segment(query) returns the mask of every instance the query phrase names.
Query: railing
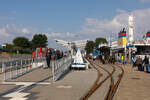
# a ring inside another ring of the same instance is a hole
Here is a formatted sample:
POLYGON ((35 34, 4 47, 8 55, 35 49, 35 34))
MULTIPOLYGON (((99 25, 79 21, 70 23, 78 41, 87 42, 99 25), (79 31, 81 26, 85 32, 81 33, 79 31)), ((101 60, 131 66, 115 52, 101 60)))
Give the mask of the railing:
MULTIPOLYGON (((33 70, 34 69, 38 68, 43 66, 43 67, 47 66, 46 62, 46 58, 45 57, 33 59, 34 58, 28 57, 30 58, 15 58, 11 59, 1 62, 0 62, 2 66, 3 82, 8 81, 19 77, 33 70)), ((58 60, 51 60, 50 66, 52 66, 51 69, 53 78, 53 82, 55 82, 61 78, 64 74, 69 71, 72 61, 72 59, 71 55, 64 57, 58 60)))
POLYGON ((5 81, 13 79, 23 75, 27 73, 36 68, 38 68, 42 66, 44 62, 45 58, 35 58, 37 59, 27 58, 21 59, 15 58, 17 59, 13 59, 3 62, 2 63, 2 67, 3 81, 5 81))
POLYGON ((30 54, 10 54, 4 55, 0 54, 0 68, 2 68, 2 62, 6 62, 10 60, 23 59, 31 58, 32 55, 30 54))
POLYGON ((67 56, 67 57, 62 58, 58 60, 56 60, 51 62, 52 66, 53 79, 53 83, 54 82, 58 80, 68 71, 69 71, 72 61, 72 57, 71 56, 67 56))

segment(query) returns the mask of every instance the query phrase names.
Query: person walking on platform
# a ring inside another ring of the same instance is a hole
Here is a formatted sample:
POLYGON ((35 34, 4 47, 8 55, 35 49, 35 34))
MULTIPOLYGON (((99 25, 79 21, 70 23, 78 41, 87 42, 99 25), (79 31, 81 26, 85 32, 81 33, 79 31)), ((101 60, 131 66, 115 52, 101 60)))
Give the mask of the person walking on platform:
POLYGON ((50 49, 49 48, 46 54, 46 55, 47 66, 49 66, 46 68, 50 68, 50 64, 51 56, 52 54, 50 53, 52 53, 50 49))
POLYGON ((136 64, 138 68, 138 71, 140 71, 140 67, 142 66, 142 60, 139 55, 136 60, 136 64))
POLYGON ((102 55, 102 63, 105 64, 105 57, 106 56, 102 55))
POLYGON ((126 64, 126 59, 124 55, 122 55, 121 58, 122 64, 126 64))
POLYGON ((147 56, 146 55, 142 63, 142 65, 143 63, 145 67, 148 67, 149 65, 149 57, 147 56))
POLYGON ((133 68, 136 67, 136 57, 134 55, 132 58, 133 65, 132 66, 133 68))

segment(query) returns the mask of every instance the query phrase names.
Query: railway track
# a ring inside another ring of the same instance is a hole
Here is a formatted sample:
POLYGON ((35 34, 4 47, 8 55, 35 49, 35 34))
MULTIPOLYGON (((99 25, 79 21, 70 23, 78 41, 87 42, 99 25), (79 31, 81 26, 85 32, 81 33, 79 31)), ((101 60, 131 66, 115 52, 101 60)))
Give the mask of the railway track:
POLYGON ((109 69, 108 69, 108 64, 106 68, 106 65, 101 66, 100 63, 91 61, 92 60, 88 60, 93 67, 94 68, 96 69, 98 74, 97 73, 97 78, 93 85, 87 93, 81 98, 79 99, 82 100, 88 100, 94 93, 98 93, 99 92, 95 92, 101 87, 102 87, 102 85, 106 83, 107 80, 110 80, 110 82, 107 94, 105 95, 104 100, 112 100, 115 93, 121 80, 123 76, 124 72, 123 68, 118 66, 110 65, 109 66, 110 67, 111 67, 111 71, 109 67, 109 69), (104 73, 105 71, 105 75, 104 77, 104 73), (118 72, 119 70, 119 74, 118 72), (107 72, 107 76, 106 74, 107 72))

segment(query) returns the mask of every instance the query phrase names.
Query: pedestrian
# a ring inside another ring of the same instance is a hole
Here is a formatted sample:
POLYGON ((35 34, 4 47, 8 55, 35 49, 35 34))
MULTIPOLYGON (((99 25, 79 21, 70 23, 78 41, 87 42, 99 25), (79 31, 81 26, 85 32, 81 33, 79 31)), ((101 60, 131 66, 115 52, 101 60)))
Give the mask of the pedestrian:
POLYGON ((118 54, 118 62, 121 63, 121 58, 118 54))
POLYGON ((112 59, 112 63, 115 64, 115 56, 113 56, 112 59))
POLYGON ((56 49, 54 49, 53 56, 54 54, 54 59, 57 60, 58 60, 58 53, 56 49))
POLYGON ((64 54, 62 50, 61 52, 61 58, 65 57, 64 56, 64 54))
POLYGON ((146 55, 142 63, 145 67, 149 66, 149 57, 147 56, 146 55))
POLYGON ((105 64, 105 57, 106 56, 102 55, 102 63, 105 64))
POLYGON ((136 60, 136 64, 138 68, 138 70, 139 72, 141 68, 140 68, 142 65, 142 60, 139 55, 136 60))
POLYGON ((50 64, 51 56, 51 49, 48 49, 47 53, 46 54, 47 67, 48 66, 47 68, 50 68, 50 64))
POLYGON ((121 56, 122 64, 123 64, 127 63, 125 61, 125 56, 123 55, 121 56))
POLYGON ((132 66, 133 68, 136 67, 136 57, 134 56, 132 56, 132 60, 133 64, 132 66))

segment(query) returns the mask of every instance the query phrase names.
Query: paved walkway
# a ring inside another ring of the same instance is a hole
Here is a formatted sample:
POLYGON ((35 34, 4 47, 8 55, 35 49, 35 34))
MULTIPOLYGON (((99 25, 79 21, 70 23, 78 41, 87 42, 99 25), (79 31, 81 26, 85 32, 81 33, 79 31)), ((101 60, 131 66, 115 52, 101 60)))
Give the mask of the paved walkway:
POLYGON ((136 68, 132 68, 131 65, 128 64, 123 66, 125 73, 123 79, 122 79, 117 91, 116 92, 116 93, 113 100, 150 100, 150 73, 143 72, 137 71, 137 69, 136 68))
MULTIPOLYGON (((23 100, 79 100, 82 95, 87 92, 90 87, 92 86, 96 79, 97 75, 97 74, 96 70, 92 68, 92 69, 77 71, 72 71, 68 73, 65 77, 55 83, 52 82, 52 78, 50 76, 50 69, 47 69, 39 68, 20 77, 11 81, 9 81, 10 83, 6 85, 2 84, 2 79, 1 81, 0 88, 4 88, 2 89, 0 89, 0 100, 19 100, 17 99, 13 99, 15 98, 19 95, 23 100), (41 81, 42 79, 43 84, 33 84, 32 82, 36 82, 41 81), (11 85, 11 82, 15 82, 17 83, 16 85, 12 84, 11 85), (1 96, 5 94, 5 93, 9 94, 5 96, 1 96), (45 83, 50 83, 48 84, 44 84, 45 83), (21 84, 25 83, 24 84, 24 85, 21 84), (21 82, 23 83, 18 83, 21 82), (16 90, 17 88, 17 92, 16 90)), ((2 77, 2 75, 0 75, 1 79, 2 77)))
POLYGON ((23 91, 22 92, 26 93, 30 93, 33 94, 28 96, 29 99, 38 100, 79 100, 83 95, 83 94, 87 92, 89 88, 93 85, 95 81, 97 76, 97 72, 93 69, 88 69, 90 70, 72 71, 66 75, 63 79, 60 80, 55 83, 53 83, 49 85, 38 85, 34 87, 34 86, 30 88, 23 91))
MULTIPOLYGON (((55 83, 54 83, 48 79, 49 80, 44 80, 44 82, 48 82, 51 84, 39 85, 41 84, 33 85, 27 88, 20 92, 18 92, 27 96, 22 96, 28 99, 25 100, 31 99, 32 100, 79 100, 79 99, 82 95, 88 91, 89 87, 91 87, 96 79, 97 75, 97 71, 96 73, 95 69, 87 69, 89 70, 81 71, 72 71, 69 73, 63 78, 55 83)), ((125 72, 124 76, 117 90, 113 100, 150 100, 150 73, 143 72, 137 71, 134 67, 134 69, 130 66, 132 65, 126 64, 128 65, 121 66, 124 68, 125 72)), ((14 81, 22 81, 26 82, 39 81, 46 78, 50 76, 50 70, 48 69, 44 69, 40 68, 40 69, 35 70, 17 79, 13 80, 14 81)), ((2 84, 2 79, 1 81, 2 76, 0 73, 0 94, 3 94, 11 90, 17 89, 22 85, 12 85, 14 84, 6 85, 2 84)), ((1 99, 8 100, 11 98, 7 98, 3 97, 5 98, 0 98, 1 99)), ((102 91, 97 91, 100 92, 102 91)))

